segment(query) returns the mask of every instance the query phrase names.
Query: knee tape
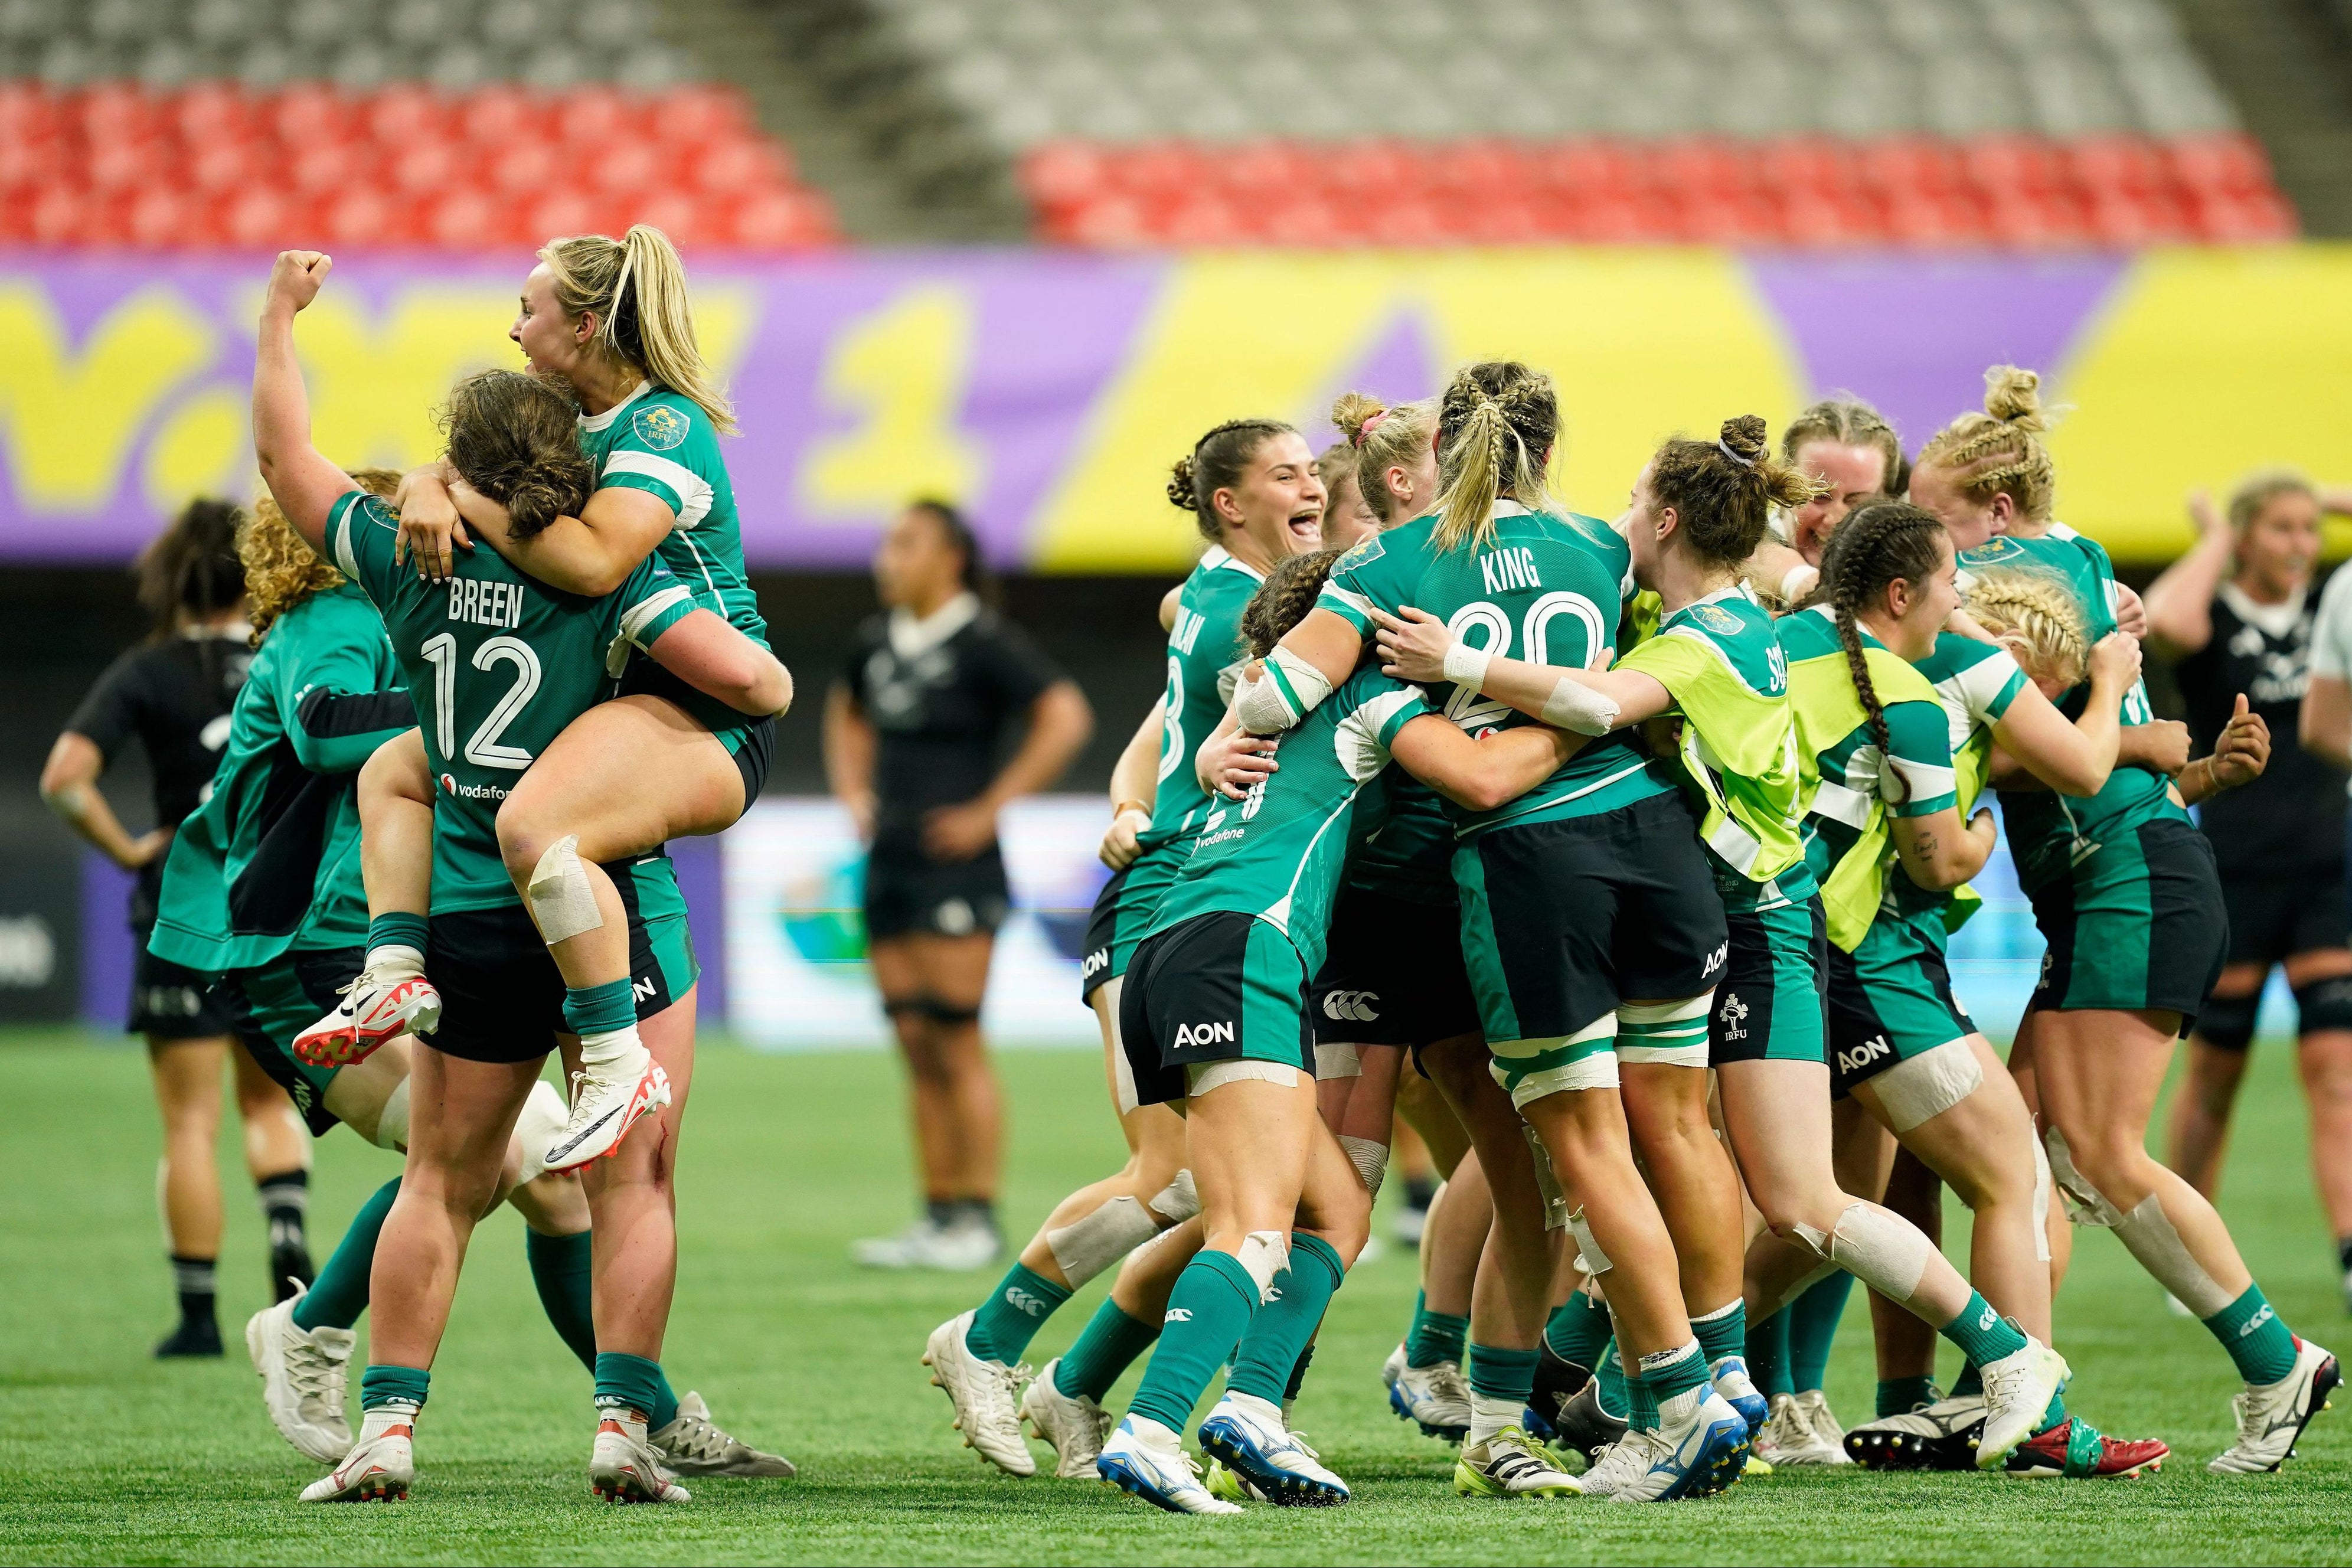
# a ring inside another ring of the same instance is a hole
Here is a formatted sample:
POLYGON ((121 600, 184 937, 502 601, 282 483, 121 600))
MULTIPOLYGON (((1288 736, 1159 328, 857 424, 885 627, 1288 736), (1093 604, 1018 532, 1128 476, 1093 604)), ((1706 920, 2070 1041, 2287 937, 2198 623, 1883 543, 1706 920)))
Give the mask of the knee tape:
POLYGON ((1338 1140, 1375 1202, 1383 1182, 1386 1164, 1390 1155, 1389 1144, 1378 1142, 1342 1134, 1338 1140))
POLYGON ((2050 1163, 2042 1142, 2037 1139, 2031 1144, 2037 1170, 2032 1212, 2037 1260, 2045 1263, 2052 1261, 2048 1235, 2048 1221, 2054 1184, 2050 1163))
POLYGON ((2062 1132, 2053 1125, 2044 1134, 2047 1155, 2053 1181, 2065 1201, 2071 1224, 2103 1228, 2112 1228, 2124 1215, 2079 1173, 2073 1162, 2069 1148, 2062 1132))
POLYGON ((1235 1257, 1256 1285, 1261 1306, 1268 1300, 1275 1278, 1288 1267, 1288 1242, 1286 1233, 1278 1231, 1250 1232, 1244 1237, 1235 1257))
POLYGON ((2217 1283, 2195 1259, 2162 1208, 2159 1198, 2152 1192, 2130 1211, 2118 1216, 2113 1226, 2116 1237, 2146 1271, 2200 1319, 2209 1318, 2230 1306, 2235 1296, 2217 1283))
POLYGON ((1898 1135, 1910 1131, 1962 1101, 1984 1083, 1982 1068, 1966 1037, 1949 1042, 1897 1063, 1868 1079, 1886 1113, 1891 1130, 1898 1135))
POLYGON ((1621 1062, 1705 1068, 1709 1065, 1709 1020, 1716 993, 1712 990, 1680 1001, 1621 1005, 1614 1014, 1617 1028, 1614 1054, 1621 1062))
MULTIPOLYGON (((2223 1050, 2242 1051, 2249 1047, 2255 1031, 2261 998, 2259 992, 2252 995, 2232 998, 2211 997, 2199 1013, 2195 1027, 2197 1034, 2209 1045, 2223 1050)), ((2302 1027, 2305 1033, 2313 1026, 2307 1020, 2311 1015, 2305 1005, 2302 1027)), ((2299 1005, 2304 1005, 2304 990, 2294 994, 2299 1005)), ((2322 983, 2305 990, 2317 990, 2328 983, 2322 983)))
POLYGON ((1599 1247, 1594 1239, 1583 1209, 1580 1207, 1571 1213, 1565 1215, 1563 1223, 1576 1241, 1580 1253, 1577 1266, 1593 1279, 1613 1268, 1613 1263, 1599 1247))
POLYGON ((938 1023, 953 1025, 976 1022, 981 1016, 981 1007, 953 1004, 936 997, 926 997, 914 1004, 923 1016, 938 1023))
POLYGON ((1905 1303, 1915 1294, 1934 1254, 1934 1247, 1916 1226, 1875 1205, 1859 1202, 1850 1205, 1841 1215, 1826 1247, 1830 1259, 1891 1300, 1905 1303))
POLYGON ((1045 1240, 1074 1292, 1127 1256, 1135 1247, 1157 1235, 1160 1226, 1133 1195, 1118 1194, 1073 1224, 1045 1232, 1045 1240))
POLYGON ((544 1173, 549 1153, 569 1121, 569 1109, 562 1094, 544 1079, 535 1081, 518 1118, 515 1134, 522 1152, 522 1180, 528 1181, 544 1173))
POLYGON ((549 847, 535 866, 527 886, 527 899, 533 920, 546 943, 551 945, 601 927, 604 921, 578 856, 576 836, 566 836, 549 847))
POLYGON ((1536 1185, 1544 1206, 1544 1227, 1547 1232, 1570 1226, 1570 1205, 1546 1147, 1535 1129, 1522 1121, 1520 1130, 1529 1150, 1536 1185))
POLYGON ((1147 1206, 1174 1226, 1199 1214, 1201 1206, 1192 1173, 1189 1169, 1180 1169, 1170 1184, 1149 1201, 1147 1206))
POLYGON ((885 994, 881 1000, 882 1009, 887 1016, 895 1018, 903 1013, 928 1016, 929 1000, 921 995, 891 996, 885 994))
POLYGON ((1316 1076, 1318 1081, 1361 1077, 1361 1068, 1359 1048, 1353 1044, 1325 1044, 1318 1042, 1315 1047, 1315 1061, 1316 1076))
POLYGON ((1299 1069, 1287 1064, 1251 1059, 1238 1059, 1186 1068, 1187 1098, 1201 1098, 1227 1084, 1242 1081, 1266 1081, 1288 1088, 1297 1087, 1300 1079, 1299 1069))
POLYGON ((404 1077, 392 1090, 380 1112, 373 1142, 380 1148, 396 1152, 404 1149, 408 1140, 410 1126, 411 1082, 404 1077))
POLYGON ((1621 710, 1618 703, 1572 677, 1562 676, 1543 706, 1540 716, 1546 723, 1588 736, 1608 735, 1621 710))
MULTIPOLYGON (((2292 991, 2298 1008, 2298 1035, 2306 1035, 2324 1031, 2352 1030, 2352 976, 2336 976, 2317 980, 2292 991)), ((2200 1016, 2199 1028, 2204 1032, 2210 1007, 2200 1016)))

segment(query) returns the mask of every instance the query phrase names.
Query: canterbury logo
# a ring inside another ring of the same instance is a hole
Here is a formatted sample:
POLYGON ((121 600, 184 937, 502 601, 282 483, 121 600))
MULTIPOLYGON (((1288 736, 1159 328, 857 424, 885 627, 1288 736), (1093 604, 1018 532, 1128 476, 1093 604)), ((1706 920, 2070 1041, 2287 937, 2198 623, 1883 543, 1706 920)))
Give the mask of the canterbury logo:
POLYGON ((2266 1323, 2273 1320, 2276 1315, 2273 1308, 2266 1302, 2238 1331, 2238 1337, 2242 1339, 2248 1337, 2266 1323))
POLYGON ((1836 1052, 1836 1063, 1840 1071, 1849 1074, 1858 1073, 1874 1061, 1893 1055, 1891 1044, 1883 1035, 1864 1042, 1852 1050, 1836 1052))
POLYGON ((1989 1331, 1999 1320, 1997 1311, 1989 1304, 1977 1321, 1978 1331, 1989 1331))
POLYGON ((1181 1323, 1190 1322, 1192 1319, 1192 1312, 1190 1309, 1171 1308, 1167 1310, 1163 1319, 1163 1323, 1181 1323))
POLYGON ((1045 1310, 1045 1304, 1033 1294, 1016 1287, 1010 1287, 1003 1293, 1003 1300, 1010 1305, 1025 1315, 1034 1318, 1043 1316, 1045 1310))
POLYGON ((1176 1048, 1233 1043, 1237 1039, 1235 1026, 1228 1021, 1193 1025, 1180 1025, 1172 1043, 1176 1048))
POLYGON ((1375 1022, 1381 1016, 1377 1005, 1381 999, 1377 992, 1363 990, 1350 991, 1335 991, 1328 994, 1321 1006, 1324 1016, 1335 1021, 1375 1022))

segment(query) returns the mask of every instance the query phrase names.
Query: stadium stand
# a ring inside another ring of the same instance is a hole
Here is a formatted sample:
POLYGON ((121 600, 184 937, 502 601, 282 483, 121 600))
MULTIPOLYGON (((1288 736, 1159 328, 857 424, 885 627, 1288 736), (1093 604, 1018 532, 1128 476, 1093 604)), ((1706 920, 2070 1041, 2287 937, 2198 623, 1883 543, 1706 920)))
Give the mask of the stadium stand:
POLYGON ((0 240, 57 246, 269 247, 299 231, 330 244, 476 248, 651 221, 689 247, 775 249, 829 244, 836 231, 829 202, 797 177, 788 149, 761 132, 738 91, 693 80, 690 62, 654 37, 645 0, 5 0, 0 16, 0 240))

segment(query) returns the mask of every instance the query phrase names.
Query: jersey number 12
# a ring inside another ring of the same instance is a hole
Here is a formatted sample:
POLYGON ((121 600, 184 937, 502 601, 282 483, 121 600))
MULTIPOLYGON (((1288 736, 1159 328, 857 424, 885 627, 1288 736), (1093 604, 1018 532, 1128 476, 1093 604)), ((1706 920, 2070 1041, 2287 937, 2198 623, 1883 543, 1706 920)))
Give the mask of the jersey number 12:
MULTIPOLYGON (((519 772, 529 768, 533 759, 529 750, 501 742, 500 737, 539 689, 542 676, 538 656, 529 645, 512 637, 497 637, 487 640, 472 654, 471 668, 487 672, 500 664, 511 664, 516 671, 510 686, 464 744, 463 759, 481 766, 519 772)), ((455 738, 458 651, 454 634, 443 633, 423 643, 419 652, 434 666, 436 736, 440 754, 446 759, 457 754, 455 738)))

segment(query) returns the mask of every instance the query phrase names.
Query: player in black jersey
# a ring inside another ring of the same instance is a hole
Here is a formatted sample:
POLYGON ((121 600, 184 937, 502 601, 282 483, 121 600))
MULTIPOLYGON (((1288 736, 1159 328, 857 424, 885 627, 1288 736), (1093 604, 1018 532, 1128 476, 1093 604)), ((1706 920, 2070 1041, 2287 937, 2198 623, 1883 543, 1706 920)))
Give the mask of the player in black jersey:
POLYGON ((856 1257, 869 1267, 981 1268, 1002 1250, 993 1209, 1002 1131, 998 1092, 978 1028, 995 931, 1010 908, 996 821, 1005 805, 1053 784, 1089 738, 1093 716, 1079 688, 1049 663, 1023 632, 981 601, 978 543, 956 509, 940 500, 911 503, 888 529, 874 563, 884 614, 866 621, 824 711, 824 751, 829 779, 869 846, 863 902, 870 964, 909 1068, 911 1108, 927 1212, 902 1235, 857 1243, 856 1257), (999 762, 1009 732, 1027 727, 1010 760, 999 762))
POLYGON ((234 699, 250 658, 244 613, 244 574, 234 547, 240 510, 225 500, 196 500, 142 554, 136 569, 140 601, 154 618, 155 635, 112 663, 84 700, 52 748, 39 783, 44 802, 82 837, 138 878, 131 910, 137 952, 129 1031, 144 1034, 165 1131, 162 1199, 183 1321, 155 1350, 159 1357, 222 1354, 214 1300, 223 1204, 215 1160, 224 1061, 234 1061, 247 1165, 259 1193, 270 1236, 269 1279, 276 1300, 291 1292, 288 1279, 313 1278, 305 1235, 310 1154, 307 1132, 287 1096, 231 1038, 228 1026, 201 976, 148 953, 166 852, 176 826, 198 807, 210 785, 234 699), (135 837, 126 830, 97 784, 100 774, 134 738, 146 752, 153 784, 154 828, 135 837))
POLYGON ((2231 931, 2227 963, 2191 1037, 2188 1079, 2172 1104, 2169 1163, 2209 1197, 2215 1189, 2263 990, 2273 965, 2282 965, 2298 1007, 2299 1063, 2311 1111, 2313 1155, 2321 1195, 2347 1279, 2352 1281, 2352 976, 2344 863, 2346 773, 2312 752, 2282 742, 2299 731, 2319 596, 2313 574, 2321 546, 2321 501, 2308 480, 2283 471, 2252 478, 2232 493, 2224 517, 2201 492, 2189 501, 2200 542, 2152 585, 2147 597, 2151 636, 2158 649, 2178 661, 2175 672, 2197 753, 2206 753, 2238 707, 2248 705, 2280 740, 2262 777, 2202 805, 2199 824, 2214 850, 2231 931))

